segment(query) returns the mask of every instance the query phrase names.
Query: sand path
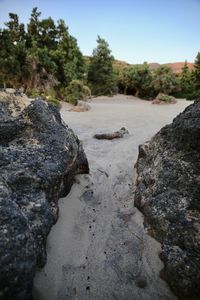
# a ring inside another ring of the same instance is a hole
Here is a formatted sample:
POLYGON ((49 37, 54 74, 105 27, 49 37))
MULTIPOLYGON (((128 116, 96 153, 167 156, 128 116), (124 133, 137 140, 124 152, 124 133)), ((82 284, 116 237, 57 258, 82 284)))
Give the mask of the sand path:
POLYGON ((174 105, 155 105, 133 97, 117 96, 113 98, 107 98, 101 97, 92 101, 91 105, 92 109, 88 112, 82 113, 68 112, 68 105, 64 103, 61 113, 64 120, 75 132, 83 142, 84 148, 89 161, 90 169, 90 175, 78 175, 68 197, 59 200, 60 216, 56 225, 52 228, 47 241, 47 249, 48 257, 46 266, 36 274, 34 286, 34 300, 107 300, 111 299, 128 300, 145 300, 176 299, 164 281, 159 278, 159 273, 163 265, 158 256, 160 245, 146 234, 143 225, 143 217, 133 204, 134 192, 134 164, 137 158, 138 145, 149 139, 164 125, 168 123, 190 103, 183 100, 174 105), (101 141, 93 139, 94 133, 115 131, 125 126, 130 134, 121 139, 110 141, 101 141))

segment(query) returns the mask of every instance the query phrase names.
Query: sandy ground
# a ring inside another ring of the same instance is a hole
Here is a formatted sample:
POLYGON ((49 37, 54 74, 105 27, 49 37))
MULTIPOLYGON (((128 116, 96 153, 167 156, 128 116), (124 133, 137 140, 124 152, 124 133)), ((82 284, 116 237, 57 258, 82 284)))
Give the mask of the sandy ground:
POLYGON ((59 220, 50 232, 47 242, 47 249, 48 257, 46 266, 36 274, 34 285, 34 300, 114 300, 145 300, 176 299, 165 282, 158 276, 163 265, 158 256, 161 247, 157 242, 147 235, 143 226, 143 218, 141 214, 134 206, 134 164, 137 158, 138 150, 138 145, 149 139, 164 125, 168 123, 191 102, 181 100, 172 105, 153 105, 148 102, 133 97, 117 96, 113 98, 102 97, 95 99, 90 103, 91 110, 83 113, 69 112, 69 106, 64 103, 61 112, 63 119, 75 132, 82 141, 89 161, 90 169, 90 175, 78 175, 69 195, 59 201, 60 213, 59 220), (92 137, 96 133, 116 131, 123 126, 127 128, 130 134, 121 139, 110 141, 99 141, 92 137))

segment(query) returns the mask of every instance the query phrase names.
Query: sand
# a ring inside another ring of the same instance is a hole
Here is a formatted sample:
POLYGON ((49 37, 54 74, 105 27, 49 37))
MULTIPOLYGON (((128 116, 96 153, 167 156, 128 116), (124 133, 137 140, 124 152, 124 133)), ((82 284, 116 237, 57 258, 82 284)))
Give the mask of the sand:
POLYGON ((180 100, 175 104, 167 105, 153 105, 149 102, 132 97, 118 95, 113 98, 99 97, 90 102, 91 110, 87 112, 69 112, 70 105, 64 104, 61 111, 63 119, 74 131, 83 142, 84 148, 89 161, 90 169, 90 175, 79 175, 68 196, 59 200, 60 213, 58 221, 49 234, 47 242, 47 263, 43 269, 37 272, 34 283, 34 300, 106 300, 110 299, 129 300, 145 300, 176 299, 165 282, 158 275, 164 264, 159 260, 160 244, 150 237, 146 232, 143 226, 143 216, 134 206, 134 180, 135 174, 134 167, 138 152, 138 145, 149 139, 164 125, 168 123, 191 102, 180 100), (126 127, 130 133, 123 138, 111 141, 95 140, 93 134, 119 130, 122 127, 126 127))

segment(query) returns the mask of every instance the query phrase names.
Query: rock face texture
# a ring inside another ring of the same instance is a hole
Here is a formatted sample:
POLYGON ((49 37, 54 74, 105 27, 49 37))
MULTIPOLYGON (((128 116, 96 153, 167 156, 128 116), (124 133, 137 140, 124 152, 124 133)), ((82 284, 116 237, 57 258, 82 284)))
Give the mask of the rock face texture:
POLYGON ((36 267, 42 267, 46 261, 45 245, 47 236, 51 228, 56 221, 58 216, 58 211, 57 200, 68 193, 73 183, 74 175, 89 172, 88 163, 81 144, 70 128, 62 122, 60 115, 56 109, 52 106, 43 101, 34 101, 28 106, 23 105, 13 96, 3 96, 0 100, 0 299, 4 299, 11 300, 15 299, 26 300, 31 299, 31 292, 33 279, 36 267))
POLYGON ((138 175, 136 184, 135 199, 135 205, 143 212, 145 219, 144 219, 149 233, 162 244, 161 258, 164 262, 165 267, 161 272, 161 277, 167 281, 172 289, 180 299, 200 299, 200 98, 174 119, 173 123, 162 128, 150 141, 139 147, 139 154, 136 166, 138 175))

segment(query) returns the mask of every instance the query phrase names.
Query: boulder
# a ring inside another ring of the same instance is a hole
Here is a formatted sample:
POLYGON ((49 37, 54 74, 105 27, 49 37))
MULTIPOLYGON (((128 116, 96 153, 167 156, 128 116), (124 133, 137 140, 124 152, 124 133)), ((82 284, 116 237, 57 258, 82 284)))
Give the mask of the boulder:
POLYGON ((164 263, 164 268, 161 272, 161 277, 167 281, 174 292, 181 299, 195 300, 200 299, 200 99, 193 104, 186 108, 184 112, 179 115, 174 119, 172 124, 166 126, 159 131, 150 141, 139 147, 139 153, 136 165, 137 171, 137 177, 135 195, 135 206, 139 208, 144 215, 144 223, 148 230, 149 234, 159 241, 162 245, 162 251, 160 256, 164 263))
POLYGON ((85 112, 90 110, 91 108, 91 106, 85 101, 83 101, 79 100, 77 104, 78 105, 73 107, 69 110, 72 112, 85 112))
POLYGON ((112 140, 118 138, 116 139, 120 138, 123 138, 125 134, 126 135, 129 134, 128 130, 124 127, 123 126, 120 130, 110 133, 95 134, 94 137, 95 138, 101 140, 101 139, 112 140))
POLYGON ((80 141, 70 128, 62 121, 59 113, 56 108, 42 100, 34 101, 28 106, 24 104, 20 105, 13 94, 13 98, 8 101, 0 99, 0 271, 0 299, 4 299, 11 300, 15 299, 26 300, 31 299, 31 293, 34 275, 37 267, 43 267, 46 261, 46 252, 45 248, 47 236, 51 228, 55 223, 58 217, 58 199, 68 194, 73 183, 74 178, 76 174, 85 173, 89 173, 88 163, 80 141))

